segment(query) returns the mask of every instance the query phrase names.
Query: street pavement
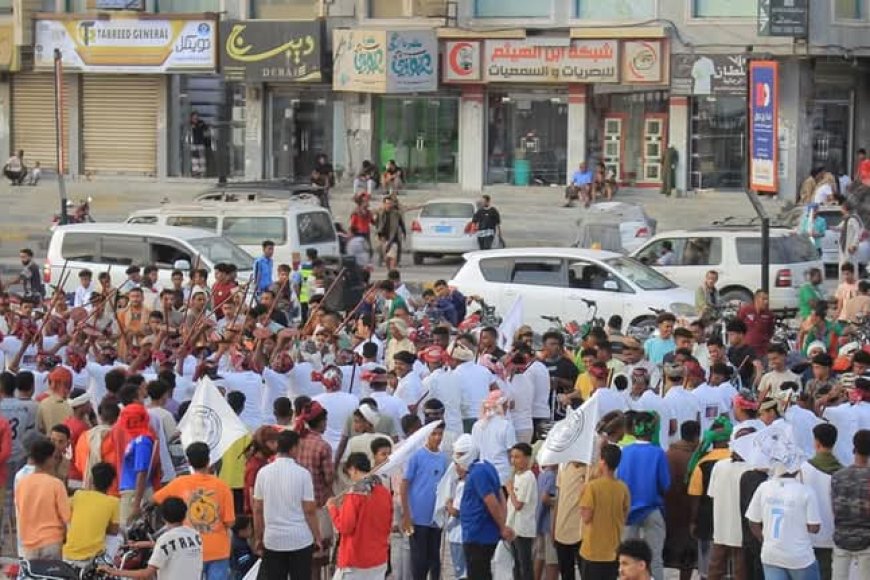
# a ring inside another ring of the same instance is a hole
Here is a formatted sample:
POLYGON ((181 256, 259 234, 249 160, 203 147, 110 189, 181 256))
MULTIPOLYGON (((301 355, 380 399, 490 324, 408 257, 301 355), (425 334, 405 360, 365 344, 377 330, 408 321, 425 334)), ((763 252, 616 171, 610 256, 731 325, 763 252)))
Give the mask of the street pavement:
MULTIPOLYGON (((581 207, 563 208, 563 187, 514 187, 500 186, 486 189, 502 216, 504 238, 508 247, 547 246, 568 246, 576 240, 576 224, 583 211, 581 207)), ((35 187, 0 184, 0 207, 5 208, 0 214, 0 273, 8 277, 19 266, 18 252, 21 247, 32 247, 39 263, 44 259, 50 237, 49 224, 59 208, 58 181, 48 178, 35 187)), ((92 197, 91 213, 97 221, 122 221, 133 211, 159 205, 164 200, 175 202, 189 201, 198 193, 216 184, 213 180, 171 179, 162 181, 140 178, 97 178, 92 181, 82 180, 67 183, 68 198, 73 201, 92 197)), ((658 221, 658 232, 709 225, 711 221, 728 217, 749 218, 755 215, 744 193, 709 191, 685 197, 667 197, 651 189, 624 189, 618 192, 616 200, 643 204, 648 214, 658 221)), ((405 280, 419 284, 450 277, 462 263, 460 258, 429 260, 422 266, 412 266, 410 255, 405 255, 401 269, 405 280)), ((413 208, 427 200, 442 197, 471 196, 460 192, 458 186, 442 186, 435 188, 412 188, 402 194, 401 203, 406 208, 411 208, 406 217, 408 228, 414 216, 413 208)), ((332 208, 337 218, 345 223, 353 207, 350 186, 338 186, 331 195, 332 208)), ((781 207, 778 201, 766 200, 765 205, 770 215, 776 215, 781 207)))

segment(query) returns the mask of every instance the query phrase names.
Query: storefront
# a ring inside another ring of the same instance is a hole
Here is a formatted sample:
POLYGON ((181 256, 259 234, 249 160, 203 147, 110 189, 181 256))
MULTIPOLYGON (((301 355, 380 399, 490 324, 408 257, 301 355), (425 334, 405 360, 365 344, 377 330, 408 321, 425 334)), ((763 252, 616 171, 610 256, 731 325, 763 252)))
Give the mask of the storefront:
POLYGON ((45 18, 36 21, 34 67, 37 72, 53 70, 55 50, 60 50, 65 73, 79 73, 76 116, 81 136, 77 149, 80 158, 72 160, 80 172, 87 174, 109 173, 114 174, 157 175, 166 174, 167 149, 166 120, 169 116, 168 73, 213 72, 216 64, 215 47, 217 40, 215 22, 211 17, 192 15, 168 20, 141 17, 107 18, 74 17, 61 20, 45 18))
MULTIPOLYGON (((437 91, 437 42, 433 30, 352 30, 334 30, 333 46, 335 57, 333 86, 336 91, 371 94, 370 114, 363 116, 371 119, 372 149, 371 160, 382 168, 392 159, 404 170, 406 181, 413 183, 455 183, 458 178, 459 132, 459 96, 456 91, 437 91)), ((360 123, 360 128, 365 130, 367 122, 365 118, 350 119, 351 124, 360 123)))
POLYGON ((814 90, 808 106, 812 131, 812 161, 813 167, 823 166, 838 175, 854 175, 855 171, 853 154, 858 147, 866 147, 866 140, 859 145, 854 143, 855 131, 855 96, 858 89, 858 77, 855 73, 856 68, 850 63, 819 60, 813 68, 814 82, 814 90))
MULTIPOLYGON (((25 165, 31 166, 38 161, 43 168, 53 171, 57 169, 57 144, 54 115, 55 107, 54 75, 47 73, 21 72, 12 75, 11 105, 13 113, 11 120, 11 148, 13 152, 24 150, 25 165)), ((64 167, 69 169, 69 125, 72 79, 67 76, 64 80, 63 107, 63 119, 64 167)))
POLYGON ((748 69, 745 57, 741 55, 675 55, 672 64, 672 78, 671 95, 688 96, 689 118, 689 140, 688 153, 689 189, 744 189, 746 185, 747 109, 746 98, 748 69))
MULTIPOLYGON (((322 153, 332 157, 334 108, 324 69, 326 60, 324 23, 320 21, 231 21, 222 23, 223 47, 221 51, 222 70, 227 81, 235 83, 237 88, 233 90, 232 125, 241 117, 248 123, 263 122, 258 119, 247 120, 243 113, 245 107, 244 86, 253 87, 262 92, 264 114, 263 163, 262 173, 271 178, 307 179, 315 164, 316 157, 322 153)), ((244 132, 232 130, 230 150, 233 156, 247 157, 244 148, 244 132)), ((247 126, 247 130, 260 134, 260 127, 247 126)))
MULTIPOLYGON (((522 39, 447 40, 444 44, 444 83, 462 85, 470 118, 476 109, 476 87, 484 86, 483 184, 541 185, 564 184, 581 161, 593 165, 603 161, 619 181, 636 185, 656 185, 661 182, 662 158, 666 144, 667 109, 665 92, 668 76, 666 40, 573 39, 565 37, 531 37, 522 39)), ((463 129, 463 142, 474 142, 475 125, 467 134, 463 129)), ((473 166, 473 153, 462 154, 467 166, 473 166)))

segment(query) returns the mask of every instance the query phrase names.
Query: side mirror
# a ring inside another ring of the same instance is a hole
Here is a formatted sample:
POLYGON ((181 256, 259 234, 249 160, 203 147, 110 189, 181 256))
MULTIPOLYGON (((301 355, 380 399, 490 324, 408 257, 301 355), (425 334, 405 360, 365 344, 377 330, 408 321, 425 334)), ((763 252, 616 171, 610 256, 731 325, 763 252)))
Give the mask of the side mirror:
POLYGON ((607 291, 616 292, 617 292, 619 288, 617 282, 613 280, 606 280, 603 285, 603 289, 607 291))
POLYGON ((177 270, 181 270, 183 272, 187 272, 191 269, 191 265, 189 261, 184 259, 178 259, 173 264, 173 268, 177 270))

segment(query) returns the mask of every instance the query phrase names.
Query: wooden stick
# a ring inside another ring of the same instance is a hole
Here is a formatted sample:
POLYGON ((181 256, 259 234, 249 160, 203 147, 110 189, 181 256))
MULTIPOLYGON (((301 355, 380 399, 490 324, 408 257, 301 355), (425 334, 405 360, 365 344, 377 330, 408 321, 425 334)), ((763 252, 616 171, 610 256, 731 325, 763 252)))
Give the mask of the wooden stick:
POLYGON ((308 319, 302 329, 300 334, 304 336, 308 331, 309 326, 314 318, 314 314, 321 310, 323 304, 328 298, 338 283, 343 277, 346 269, 343 266, 339 271, 335 279, 327 289, 322 298, 313 311, 310 311, 308 319))

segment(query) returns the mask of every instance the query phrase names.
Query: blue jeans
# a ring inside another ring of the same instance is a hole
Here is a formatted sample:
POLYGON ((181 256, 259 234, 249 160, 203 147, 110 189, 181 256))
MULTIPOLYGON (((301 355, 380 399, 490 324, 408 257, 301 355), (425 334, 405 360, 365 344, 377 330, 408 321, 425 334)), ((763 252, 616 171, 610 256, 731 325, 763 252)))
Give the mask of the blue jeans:
POLYGON ((203 567, 202 580, 225 580, 230 578, 230 566, 229 559, 204 562, 203 567))
POLYGON ((807 567, 802 569, 789 569, 763 564, 764 574, 765 580, 820 580, 820 572, 817 560, 816 561, 807 567))
POLYGON ((454 575, 457 580, 461 580, 466 578, 466 568, 463 544, 458 542, 450 542, 449 544, 452 563, 454 571, 454 575))

